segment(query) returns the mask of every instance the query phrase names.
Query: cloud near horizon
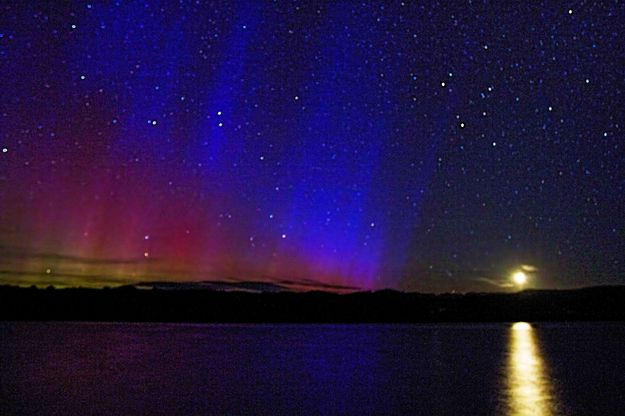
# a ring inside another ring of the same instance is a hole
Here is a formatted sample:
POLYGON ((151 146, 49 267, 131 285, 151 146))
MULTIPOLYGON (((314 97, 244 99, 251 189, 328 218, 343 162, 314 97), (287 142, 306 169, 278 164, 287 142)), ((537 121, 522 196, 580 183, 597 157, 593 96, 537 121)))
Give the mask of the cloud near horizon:
POLYGON ((14 246, 0 245, 0 284, 27 286, 84 287, 99 287, 135 284, 147 281, 156 282, 176 281, 176 283, 227 282, 231 284, 258 283, 265 283, 277 285, 285 289, 300 290, 349 291, 362 290, 358 287, 320 282, 313 279, 305 279, 297 280, 266 275, 257 280, 221 275, 216 273, 168 269, 159 267, 159 258, 102 258, 84 257, 14 246))

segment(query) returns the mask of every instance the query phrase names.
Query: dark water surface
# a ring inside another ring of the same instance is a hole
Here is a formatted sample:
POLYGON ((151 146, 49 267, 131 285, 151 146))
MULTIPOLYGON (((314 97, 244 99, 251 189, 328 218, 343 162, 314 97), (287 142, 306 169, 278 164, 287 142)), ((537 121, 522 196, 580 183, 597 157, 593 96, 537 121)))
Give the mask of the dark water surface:
POLYGON ((195 415, 279 415, 283 414, 390 415, 558 415, 625 415, 625 324, 599 323, 520 325, 503 324, 421 325, 213 325, 98 323, 0 323, 0 415, 195 415))

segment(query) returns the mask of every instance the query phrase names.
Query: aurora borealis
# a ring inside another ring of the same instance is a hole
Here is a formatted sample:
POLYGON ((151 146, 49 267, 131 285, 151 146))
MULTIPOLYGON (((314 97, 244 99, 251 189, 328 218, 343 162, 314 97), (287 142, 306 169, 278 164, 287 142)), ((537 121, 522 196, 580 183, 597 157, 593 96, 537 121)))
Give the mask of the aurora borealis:
POLYGON ((192 2, 33 2, 2 2, 0 16, 0 149, 0 283, 98 286, 150 280, 198 281, 203 280, 286 281, 306 287, 328 284, 367 289, 390 287, 411 290, 501 290, 510 270, 522 266, 532 271, 534 288, 624 283, 625 269, 624 35, 625 6, 618 2, 566 4, 557 2, 506 3, 482 2, 305 2, 290 1, 192 2))

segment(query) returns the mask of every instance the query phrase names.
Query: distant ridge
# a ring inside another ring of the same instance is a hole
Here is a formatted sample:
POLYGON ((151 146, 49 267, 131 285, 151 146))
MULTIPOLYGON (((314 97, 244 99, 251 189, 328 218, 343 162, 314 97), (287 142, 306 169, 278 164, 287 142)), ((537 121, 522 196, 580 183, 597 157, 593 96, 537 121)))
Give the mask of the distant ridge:
POLYGON ((509 321, 563 321, 598 320, 625 321, 625 286, 601 286, 567 290, 529 290, 513 293, 434 294, 408 293, 391 290, 372 292, 355 292, 342 294, 320 291, 301 292, 288 290, 278 284, 251 282, 200 282, 191 284, 170 282, 145 282, 135 285, 109 289, 43 289, 0 286, 0 320, 70 320, 115 321, 194 322, 335 322, 356 323, 397 322, 486 322, 509 321))
POLYGON ((147 281, 125 286, 141 289, 178 290, 203 290, 226 291, 240 291, 254 293, 273 293, 289 291, 298 292, 314 290, 337 292, 351 292, 358 291, 359 288, 348 286, 322 283, 310 280, 300 281, 281 280, 276 282, 256 281, 226 281, 228 280, 212 281, 188 281, 184 282, 162 281, 147 281))

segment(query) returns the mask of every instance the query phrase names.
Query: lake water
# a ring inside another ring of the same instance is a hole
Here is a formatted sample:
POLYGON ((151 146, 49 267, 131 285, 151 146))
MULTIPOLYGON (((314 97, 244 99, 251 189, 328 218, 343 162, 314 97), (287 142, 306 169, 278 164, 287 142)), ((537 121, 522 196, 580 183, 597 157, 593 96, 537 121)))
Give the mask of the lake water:
POLYGON ((0 323, 0 415, 301 415, 605 415, 625 414, 625 324, 612 323, 515 325, 510 324, 412 325, 210 325, 99 323, 0 323))

